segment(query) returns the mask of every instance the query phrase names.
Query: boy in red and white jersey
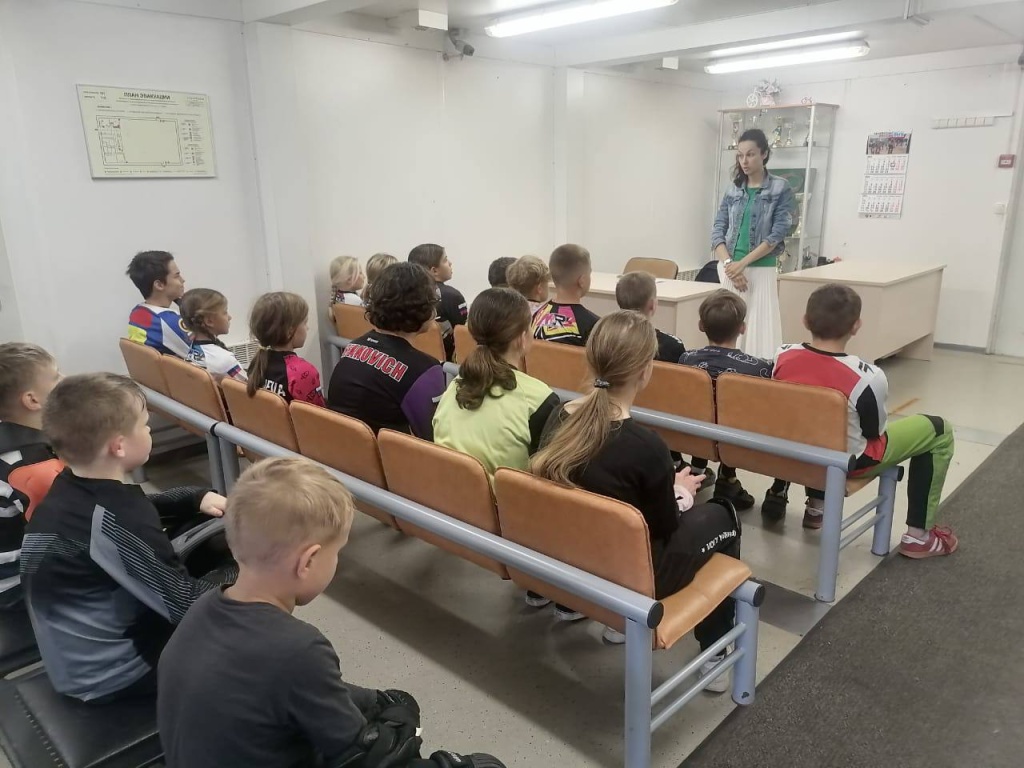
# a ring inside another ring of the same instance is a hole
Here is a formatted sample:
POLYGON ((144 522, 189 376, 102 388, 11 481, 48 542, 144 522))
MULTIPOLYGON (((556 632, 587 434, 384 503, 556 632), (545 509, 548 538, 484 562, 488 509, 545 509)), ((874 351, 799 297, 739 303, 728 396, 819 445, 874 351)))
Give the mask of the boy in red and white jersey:
MULTIPOLYGON (((812 337, 811 344, 783 345, 776 357, 773 378, 783 381, 828 387, 845 394, 848 406, 848 451, 857 457, 852 477, 872 477, 909 459, 907 532, 902 537, 899 552, 907 557, 922 558, 951 554, 957 549, 958 540, 949 528, 934 525, 945 477, 954 452, 953 427, 941 417, 916 415, 887 424, 888 381, 881 369, 845 351, 848 343, 861 327, 861 299, 854 290, 845 285, 829 284, 816 289, 808 300, 804 322, 812 337)), ((808 496, 803 527, 815 529, 821 527, 824 499, 823 491, 807 488, 808 496)))

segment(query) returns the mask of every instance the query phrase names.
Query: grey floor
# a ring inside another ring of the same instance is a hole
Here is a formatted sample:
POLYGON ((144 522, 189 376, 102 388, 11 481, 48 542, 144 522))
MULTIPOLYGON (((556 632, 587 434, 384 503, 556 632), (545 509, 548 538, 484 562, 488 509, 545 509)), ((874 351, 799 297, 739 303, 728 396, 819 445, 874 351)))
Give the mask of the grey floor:
MULTIPOLYGON (((470 564, 392 532, 371 519, 360 517, 341 559, 337 577, 325 595, 298 613, 321 629, 337 648, 345 677, 363 685, 404 688, 416 694, 423 706, 426 747, 493 751, 511 768, 545 766, 622 766, 622 649, 601 644, 599 627, 588 621, 566 626, 553 621, 549 611, 527 609, 515 587, 470 564)), ((1024 418, 1024 361, 958 352, 937 351, 932 362, 893 360, 886 362, 893 418, 917 412, 942 414, 958 428, 957 453, 948 476, 946 495, 960 484, 1024 418)), ((817 553, 816 535, 800 529, 801 499, 794 499, 786 525, 766 531, 755 508, 745 516, 744 557, 757 577, 773 585, 762 611, 758 673, 762 678, 784 658, 828 608, 812 600, 817 553)), ((655 734, 654 766, 676 766, 734 708, 729 697, 704 694, 655 734)), ((843 552, 838 593, 840 600, 881 561, 870 553, 868 536, 843 552)), ((661 680, 695 654, 697 644, 687 638, 670 651, 655 654, 655 677, 661 680)), ((153 472, 150 479, 157 488, 198 480, 201 462, 153 472)), ((760 498, 768 480, 743 474, 744 484, 760 498)), ((867 501, 872 493, 867 489, 847 503, 854 506, 867 501)), ((906 505, 901 492, 896 517, 901 521, 906 505)))

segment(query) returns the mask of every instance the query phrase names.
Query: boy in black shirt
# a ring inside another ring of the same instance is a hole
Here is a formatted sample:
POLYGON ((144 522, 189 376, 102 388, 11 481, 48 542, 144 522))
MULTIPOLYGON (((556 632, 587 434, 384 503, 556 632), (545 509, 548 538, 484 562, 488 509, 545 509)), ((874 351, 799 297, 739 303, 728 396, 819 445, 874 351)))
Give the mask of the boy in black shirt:
MULTIPOLYGON (((687 352, 679 359, 680 363, 706 370, 715 381, 721 373, 729 372, 771 379, 773 363, 747 354, 737 348, 737 340, 745 331, 746 304, 740 296, 721 288, 703 301, 699 309, 700 329, 708 338, 710 345, 687 352)), ((742 486, 734 469, 721 463, 719 479, 715 486, 715 495, 727 498, 740 510, 752 508, 755 499, 742 486)), ((766 494, 761 513, 770 518, 776 506, 781 502, 784 512, 789 484, 777 480, 766 494)), ((693 457, 692 466, 698 471, 708 466, 707 459, 693 457)))
POLYGON ((32 507, 40 499, 30 499, 21 487, 20 477, 33 465, 55 460, 56 456, 42 432, 42 407, 60 378, 55 359, 47 352, 36 345, 12 342, 0 345, 0 462, 0 610, 24 609, 19 573, 19 558, 26 521, 32 507))
POLYGON ((600 318, 579 302, 590 290, 592 268, 589 251, 581 246, 573 244, 564 244, 552 252, 549 262, 551 278, 555 285, 555 297, 541 306, 533 316, 533 334, 535 339, 585 346, 591 332, 600 318))
POLYGON ((396 768, 504 768, 492 756, 437 752, 426 760, 419 758, 419 706, 410 694, 396 690, 378 691, 346 683, 341 676, 339 659, 329 641, 316 628, 292 616, 295 607, 310 603, 334 578, 340 550, 347 541, 355 508, 348 490, 319 466, 305 459, 279 458, 260 461, 245 471, 232 491, 225 517, 229 544, 239 564, 239 580, 231 587, 213 590, 193 606, 165 650, 159 664, 158 725, 168 768, 220 768, 225 765, 252 768, 310 768, 314 766, 392 766, 396 768))
MULTIPOLYGON (((622 276, 616 286, 616 299, 620 309, 637 311, 649 318, 653 322, 653 318, 658 306, 656 280, 652 274, 645 272, 631 272, 622 276)), ((682 355, 686 352, 685 346, 679 338, 655 328, 658 344, 657 361, 678 364, 682 355)))
MULTIPOLYGON (((50 395, 43 410, 43 428, 59 458, 67 464, 28 523, 21 553, 21 573, 26 602, 47 673, 56 691, 90 703, 155 692, 155 667, 160 651, 194 599, 217 584, 217 578, 193 578, 177 556, 165 529, 184 529, 203 520, 200 513, 216 517, 224 513, 225 497, 202 488, 180 488, 148 498, 138 486, 123 483, 124 475, 147 462, 152 444, 144 395, 134 382, 123 376, 103 373, 72 376, 60 382, 50 395)), ((234 575, 229 569, 220 576, 227 580, 234 575)))
POLYGON ((461 292, 447 284, 453 274, 453 266, 442 246, 434 244, 422 244, 412 249, 407 260, 424 268, 436 283, 439 301, 437 309, 437 321, 441 329, 446 358, 450 363, 454 358, 454 325, 466 325, 468 313, 467 304, 461 292))

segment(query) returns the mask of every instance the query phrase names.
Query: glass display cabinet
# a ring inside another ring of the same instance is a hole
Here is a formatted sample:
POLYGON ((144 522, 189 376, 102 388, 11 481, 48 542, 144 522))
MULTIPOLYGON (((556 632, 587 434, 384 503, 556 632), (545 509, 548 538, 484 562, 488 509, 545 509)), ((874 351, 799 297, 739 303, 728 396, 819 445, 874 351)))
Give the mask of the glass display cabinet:
POLYGON ((717 195, 714 203, 716 212, 729 184, 733 184, 733 171, 736 161, 736 144, 740 135, 747 129, 760 128, 765 134, 771 147, 770 172, 787 179, 795 194, 796 200, 793 229, 786 238, 786 252, 779 262, 780 271, 787 272, 814 266, 824 262, 827 255, 823 246, 825 204, 837 105, 819 103, 784 106, 756 106, 719 110, 718 152, 719 156, 715 188, 717 195))

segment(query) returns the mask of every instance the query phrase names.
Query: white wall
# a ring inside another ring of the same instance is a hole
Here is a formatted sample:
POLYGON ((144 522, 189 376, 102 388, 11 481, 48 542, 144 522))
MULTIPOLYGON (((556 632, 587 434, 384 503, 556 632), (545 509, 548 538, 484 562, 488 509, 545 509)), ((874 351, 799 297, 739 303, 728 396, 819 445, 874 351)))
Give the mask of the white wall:
POLYGON ((472 59, 444 63, 439 53, 297 31, 293 38, 301 135, 306 154, 310 193, 310 246, 320 295, 326 295, 328 261, 335 256, 348 253, 364 260, 376 251, 387 251, 402 259, 421 241, 444 244, 454 264, 453 285, 470 297, 487 287, 486 270, 493 258, 531 253, 546 255, 553 246, 553 71, 550 67, 472 59))
POLYGON ((719 97, 717 93, 668 84, 589 72, 585 74, 581 127, 583 181, 578 185, 582 223, 581 241, 590 249, 597 270, 618 272, 629 258, 640 256, 674 260, 684 269, 698 267, 709 259, 712 218, 710 187, 714 179, 716 157, 714 146, 717 130, 716 113, 719 97))
POLYGON ((244 50, 239 23, 56 0, 0 0, 0 89, 5 117, 0 123, 0 218, 19 301, 19 317, 25 336, 52 349, 66 372, 124 368, 115 341, 125 332, 128 310, 140 297, 123 272, 133 254, 142 249, 166 249, 175 253, 189 287, 212 286, 228 295, 236 319, 234 335, 242 335, 248 308, 266 283, 266 265, 258 212, 244 50), (218 175, 216 179, 130 180, 91 180, 75 86, 84 83, 200 92, 210 95, 218 175))
MULTIPOLYGON (((959 66, 954 53, 944 68, 903 74, 878 74, 873 71, 852 79, 799 84, 784 81, 784 101, 798 101, 804 96, 840 105, 832 154, 825 227, 824 256, 883 262, 894 260, 946 264, 936 334, 937 342, 981 348, 987 347, 990 322, 998 289, 997 276, 1006 218, 993 212, 995 204, 1009 202, 1013 173, 997 169, 998 154, 1015 151, 1012 119, 1003 117, 987 128, 933 130, 932 117, 1014 113, 1020 70, 1015 63, 959 66), (913 136, 902 220, 860 219, 857 210, 864 169, 864 148, 869 131, 913 130, 913 136)), ((726 95, 722 106, 736 106, 746 93, 737 90, 726 95)))

